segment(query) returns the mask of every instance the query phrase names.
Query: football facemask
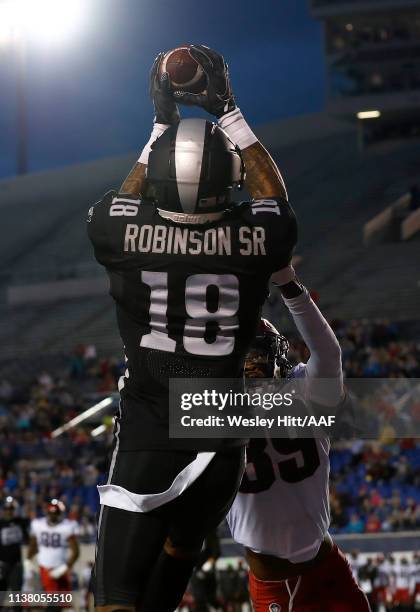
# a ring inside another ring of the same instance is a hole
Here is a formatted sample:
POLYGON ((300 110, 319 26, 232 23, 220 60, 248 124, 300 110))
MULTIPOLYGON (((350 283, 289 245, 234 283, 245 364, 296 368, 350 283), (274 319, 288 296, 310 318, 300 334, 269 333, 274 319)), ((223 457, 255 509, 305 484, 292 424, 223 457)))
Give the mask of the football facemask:
POLYGON ((286 337, 280 334, 274 326, 267 319, 261 319, 257 331, 256 337, 245 359, 244 374, 246 378, 286 378, 292 366, 287 359, 289 347, 289 343, 286 337))

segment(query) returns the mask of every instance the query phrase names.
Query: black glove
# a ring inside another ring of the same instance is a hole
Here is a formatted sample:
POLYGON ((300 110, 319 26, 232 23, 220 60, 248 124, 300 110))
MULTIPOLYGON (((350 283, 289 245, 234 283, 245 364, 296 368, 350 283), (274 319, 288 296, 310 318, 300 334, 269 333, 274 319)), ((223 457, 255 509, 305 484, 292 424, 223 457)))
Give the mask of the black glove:
POLYGON ((178 91, 173 92, 174 98, 181 103, 188 105, 195 105, 201 107, 211 114, 219 118, 236 108, 236 104, 232 91, 229 76, 228 67, 222 55, 204 45, 192 45, 189 50, 190 55, 201 65, 207 77, 207 87, 206 91, 200 94, 192 94, 188 92, 178 91))
POLYGON ((162 51, 156 58, 153 64, 150 74, 150 85, 149 92, 154 104, 155 114, 155 123, 174 125, 178 124, 180 120, 180 116, 178 108, 171 91, 171 85, 168 73, 159 74, 159 68, 164 54, 162 51))

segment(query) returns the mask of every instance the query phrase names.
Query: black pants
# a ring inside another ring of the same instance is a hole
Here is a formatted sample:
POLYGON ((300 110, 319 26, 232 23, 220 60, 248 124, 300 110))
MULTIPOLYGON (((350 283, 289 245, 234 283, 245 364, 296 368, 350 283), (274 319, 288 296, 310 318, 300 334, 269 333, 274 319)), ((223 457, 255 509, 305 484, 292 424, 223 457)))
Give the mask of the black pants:
MULTIPOLYGON (((147 513, 132 512, 106 506, 102 507, 99 527, 94 581, 96 606, 115 604, 135 605, 143 593, 154 564, 161 553, 165 540, 169 537, 174 546, 193 551, 199 552, 207 533, 219 525, 226 515, 236 495, 243 473, 245 461, 245 449, 241 447, 217 453, 205 470, 190 487, 176 499, 147 513)), ((118 453, 110 482, 135 493, 156 493, 166 490, 180 471, 195 459, 196 454, 187 452, 147 451, 128 451, 118 453)))
MULTIPOLYGON (((19 592, 22 588, 23 578, 23 567, 20 561, 16 563, 9 563, 0 561, 0 592, 13 591, 19 592)), ((7 607, 7 604, 5 596, 0 597, 0 608, 3 606, 7 607)))

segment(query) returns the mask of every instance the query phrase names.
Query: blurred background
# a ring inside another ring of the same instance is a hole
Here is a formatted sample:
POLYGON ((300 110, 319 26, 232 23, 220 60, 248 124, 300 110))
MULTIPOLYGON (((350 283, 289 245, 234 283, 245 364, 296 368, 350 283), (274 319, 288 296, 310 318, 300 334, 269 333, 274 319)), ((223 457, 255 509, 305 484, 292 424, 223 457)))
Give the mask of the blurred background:
MULTIPOLYGON (((40 516, 45 500, 58 496, 66 502, 70 517, 78 521, 83 553, 74 578, 83 608, 94 547, 97 486, 105 477, 116 401, 116 383, 124 367, 111 298, 107 297, 107 279, 94 260, 85 229, 87 210, 107 189, 119 187, 150 133, 154 113, 148 95, 148 72, 156 53, 186 42, 205 43, 223 53, 228 61, 238 105, 280 167, 299 220, 300 234, 294 265, 339 336, 347 376, 420 378, 420 0, 263 0, 257 4, 214 0, 208 8, 190 0, 173 3, 140 0, 0 0, 0 206, 2 231, 0 245, 0 494, 18 498, 22 517, 40 516)), ((420 609, 420 444, 418 439, 394 439, 392 427, 379 433, 377 442, 357 441, 335 445, 331 455, 332 533, 346 552, 376 611, 420 609), (400 601, 401 589, 409 594, 404 608, 400 601)), ((248 610, 243 554, 223 527, 207 541, 207 560, 193 579, 184 610, 248 610)), ((291 357, 295 362, 308 357, 274 291, 267 302, 265 315, 292 339, 291 357)), ((388 410, 386 396, 378 404, 378 410, 388 410)))

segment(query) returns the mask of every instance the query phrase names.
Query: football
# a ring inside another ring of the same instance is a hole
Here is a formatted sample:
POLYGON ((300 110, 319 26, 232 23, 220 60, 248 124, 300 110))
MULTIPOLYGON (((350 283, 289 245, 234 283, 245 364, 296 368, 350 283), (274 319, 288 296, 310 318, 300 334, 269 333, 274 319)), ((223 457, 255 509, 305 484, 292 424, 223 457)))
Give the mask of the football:
POLYGON ((183 45, 165 53, 160 66, 160 74, 168 72, 172 87, 177 90, 186 91, 190 93, 198 94, 204 91, 206 87, 207 81, 206 75, 200 65, 189 53, 189 45, 183 45))

